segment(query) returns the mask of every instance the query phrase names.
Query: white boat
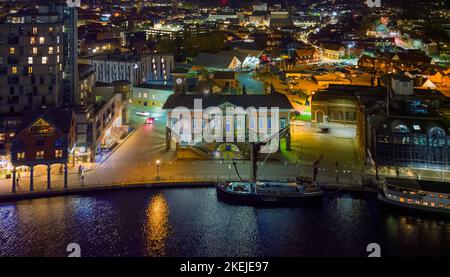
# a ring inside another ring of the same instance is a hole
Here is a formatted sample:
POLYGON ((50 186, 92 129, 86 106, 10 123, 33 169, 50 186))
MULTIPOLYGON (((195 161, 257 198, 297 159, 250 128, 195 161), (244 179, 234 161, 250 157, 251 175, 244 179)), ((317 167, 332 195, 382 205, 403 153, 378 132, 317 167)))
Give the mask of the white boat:
POLYGON ((393 178, 385 178, 383 185, 382 192, 379 192, 378 199, 384 203, 399 207, 437 213, 445 213, 450 214, 450 183, 409 179, 393 178))

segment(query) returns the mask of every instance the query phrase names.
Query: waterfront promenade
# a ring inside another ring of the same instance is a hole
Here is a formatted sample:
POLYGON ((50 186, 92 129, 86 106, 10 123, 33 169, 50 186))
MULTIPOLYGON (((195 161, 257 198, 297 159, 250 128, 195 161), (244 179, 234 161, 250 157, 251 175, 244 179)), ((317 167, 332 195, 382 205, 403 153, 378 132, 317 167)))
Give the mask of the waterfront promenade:
MULTIPOLYGON (((49 195, 54 191, 61 193, 120 187, 175 184, 180 185, 207 184, 212 185, 216 183, 231 180, 249 179, 251 170, 249 161, 236 161, 239 176, 231 162, 226 160, 200 161, 187 161, 177 160, 174 151, 165 152, 165 120, 159 120, 152 125, 138 125, 135 131, 116 148, 107 159, 100 163, 86 165, 86 170, 83 177, 77 172, 78 165, 70 169, 68 176, 68 188, 63 188, 63 175, 58 165, 52 166, 51 185, 51 190, 47 190, 47 177, 43 166, 35 167, 34 184, 34 195, 41 197, 49 195)), ((294 181, 299 176, 312 177, 313 171, 312 165, 322 153, 324 154, 317 179, 331 189, 349 189, 354 190, 367 189, 366 184, 371 182, 375 179, 374 172, 369 172, 360 165, 355 145, 355 140, 351 138, 351 128, 343 129, 337 134, 318 134, 314 129, 307 125, 292 128, 293 145, 292 152, 284 153, 284 159, 279 161, 268 161, 262 165, 259 161, 258 170, 258 178, 262 180, 285 181, 294 181)), ((29 172, 21 172, 19 181, 16 187, 16 193, 11 193, 12 187, 12 179, 0 179, 0 196, 11 198, 25 193, 30 196, 29 172)), ((441 176, 437 174, 434 178, 450 179, 450 172, 441 176)), ((400 172, 401 177, 410 177, 407 172, 400 172)), ((384 172, 379 173, 391 176, 396 172, 384 172)))

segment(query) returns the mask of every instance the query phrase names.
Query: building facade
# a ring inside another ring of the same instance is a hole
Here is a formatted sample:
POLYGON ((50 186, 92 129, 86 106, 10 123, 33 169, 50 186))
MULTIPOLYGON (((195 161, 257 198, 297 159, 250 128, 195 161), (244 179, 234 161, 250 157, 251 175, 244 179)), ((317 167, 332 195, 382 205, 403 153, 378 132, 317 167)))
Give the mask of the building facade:
POLYGON ((37 110, 46 107, 55 107, 62 106, 63 102, 62 88, 63 90, 64 50, 63 36, 64 22, 63 16, 56 7, 51 6, 39 6, 38 12, 31 12, 11 14, 6 17, 6 22, 0 25, 0 96, 0 114, 19 114, 25 111, 37 110))
POLYGON ((130 54, 118 54, 104 55, 89 57, 86 62, 93 66, 96 72, 96 78, 97 82, 105 83, 109 84, 115 81, 124 80, 130 81, 135 86, 145 83, 155 81, 162 82, 171 80, 171 76, 170 74, 174 67, 174 60, 173 55, 162 55, 158 54, 150 55, 140 55, 130 54))
MULTIPOLYGON (((274 92, 267 94, 219 94, 187 93, 186 90, 179 90, 179 93, 175 93, 169 97, 162 108, 167 112, 166 143, 166 151, 174 148, 185 155, 189 149, 196 158, 210 159, 216 157, 225 157, 221 154, 232 151, 234 158, 242 158, 249 154, 249 144, 250 140, 256 137, 257 141, 262 141, 255 132, 260 129, 266 126, 270 135, 277 124, 280 130, 286 129, 279 137, 279 144, 281 145, 283 139, 287 151, 291 149, 290 122, 290 115, 293 108, 289 100, 285 95, 274 92), (194 100, 202 100, 202 105, 203 113, 209 108, 219 108, 223 114, 223 121, 217 127, 222 129, 223 140, 211 142, 205 141, 197 142, 193 141, 203 132, 206 126, 214 126, 217 122, 211 118, 207 119, 203 117, 200 124, 194 120, 197 112, 194 108, 194 100), (183 107, 189 110, 191 120, 182 117, 178 118, 172 114, 175 108, 183 107), (247 112, 242 117, 235 114, 231 117, 225 115, 228 108, 238 108, 242 108, 247 112), (177 133, 176 126, 179 124, 186 125, 192 124, 188 133, 183 129, 181 133, 177 133), (271 108, 278 108, 279 112, 278 122, 274 123, 274 118, 271 117, 271 108), (268 117, 267 119, 261 117, 259 112, 261 108, 266 108, 268 117), (248 113, 248 108, 255 108, 258 113, 257 115, 248 113), (203 149, 203 154, 199 154, 199 149, 203 149), (184 138, 192 137, 192 141, 184 138), (173 137, 175 134, 177 138, 173 137)), ((182 156, 183 159, 188 156, 182 156)))
POLYGON ((450 170, 450 133, 448 123, 437 119, 411 117, 407 118, 394 116, 386 118, 375 130, 373 133, 374 148, 372 152, 375 163, 379 166, 387 166, 417 168, 425 169, 427 168, 443 170, 450 170))
POLYGON ((12 142, 11 151, 11 160, 13 167, 13 174, 12 179, 13 187, 12 191, 15 192, 16 183, 18 179, 16 179, 16 167, 29 167, 30 171, 30 191, 33 191, 33 176, 34 166, 43 165, 47 167, 47 188, 51 189, 51 169, 53 164, 60 164, 64 175, 64 187, 67 187, 67 178, 68 162, 73 152, 75 144, 75 117, 73 111, 68 109, 54 109, 45 111, 27 112, 23 114, 21 123, 12 142))
POLYGON ((74 105, 73 100, 77 94, 76 64, 74 69, 74 58, 76 63, 76 33, 76 28, 71 27, 76 25, 76 10, 67 6, 65 2, 60 2, 41 3, 28 9, 5 15, 0 21, 0 156, 0 173, 5 173, 5 167, 10 167, 11 158, 10 153, 12 139, 20 124, 24 112, 36 111, 48 109, 60 108, 65 105, 74 105))

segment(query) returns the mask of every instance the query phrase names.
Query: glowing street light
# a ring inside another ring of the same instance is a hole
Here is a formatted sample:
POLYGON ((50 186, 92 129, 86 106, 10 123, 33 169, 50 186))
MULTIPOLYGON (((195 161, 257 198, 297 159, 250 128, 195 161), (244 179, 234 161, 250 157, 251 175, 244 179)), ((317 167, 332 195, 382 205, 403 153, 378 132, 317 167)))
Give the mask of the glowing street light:
POLYGON ((159 174, 161 162, 158 158, 158 160, 156 160, 156 171, 157 169, 156 179, 159 180, 160 178, 160 174, 159 174))

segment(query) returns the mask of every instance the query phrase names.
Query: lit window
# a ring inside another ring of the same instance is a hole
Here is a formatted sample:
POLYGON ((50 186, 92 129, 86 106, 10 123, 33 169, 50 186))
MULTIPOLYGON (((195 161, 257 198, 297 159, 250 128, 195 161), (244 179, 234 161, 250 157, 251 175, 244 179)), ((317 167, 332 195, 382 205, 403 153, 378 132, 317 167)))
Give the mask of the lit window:
POLYGON ((36 38, 34 37, 30 37, 30 44, 32 44, 32 45, 36 44, 36 38))
POLYGON ((17 66, 16 68, 15 66, 11 68, 11 73, 13 74, 17 74, 18 68, 17 70, 17 66))
POLYGON ((53 27, 49 27, 48 29, 49 33, 51 33, 55 30, 54 29, 53 27))
POLYGON ((38 30, 38 28, 36 27, 32 27, 32 34, 35 35, 37 34, 38 30))
POLYGON ((42 64, 47 64, 47 59, 48 61, 47 57, 42 57, 42 64))
POLYGON ((57 63, 61 62, 60 61, 60 56, 57 56, 57 63))
POLYGON ((28 57, 28 64, 33 64, 33 57, 28 57))
POLYGON ((21 152, 17 153, 17 160, 21 160, 25 159, 25 152, 21 152))
POLYGON ((62 158, 63 156, 63 151, 61 150, 55 150, 55 158, 62 158))
POLYGON ((32 53, 33 55, 37 55, 38 50, 37 47, 33 47, 32 49, 32 53))
POLYGON ((45 37, 39 37, 39 44, 44 44, 45 42, 45 37))
POLYGON ((39 160, 44 159, 44 151, 37 151, 36 154, 36 159, 39 160))
POLYGON ((419 125, 413 125, 413 129, 417 131, 420 131, 421 129, 419 125))
POLYGON ((53 47, 49 47, 48 49, 48 53, 49 55, 53 54, 54 50, 54 48, 53 47))
POLYGON ((9 52, 9 54, 14 55, 15 53, 16 52, 14 47, 10 47, 9 52))
POLYGON ((27 70, 28 74, 32 74, 33 72, 33 67, 29 66, 28 68, 27 66, 27 70))
POLYGON ((58 55, 60 52, 60 48, 61 47, 57 46, 57 51, 58 55))

